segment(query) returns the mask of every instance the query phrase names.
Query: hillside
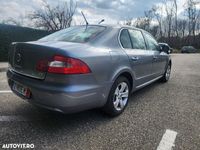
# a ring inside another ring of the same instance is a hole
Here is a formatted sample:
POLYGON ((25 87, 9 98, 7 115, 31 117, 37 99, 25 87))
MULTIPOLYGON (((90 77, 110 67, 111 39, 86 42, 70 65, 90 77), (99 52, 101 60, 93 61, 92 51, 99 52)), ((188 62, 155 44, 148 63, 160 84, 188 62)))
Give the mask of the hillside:
POLYGON ((14 42, 18 42, 33 41, 41 38, 49 34, 50 32, 42 30, 38 30, 30 28, 24 27, 22 27, 11 25, 0 24, 0 61, 7 61, 9 47, 10 43, 14 42))

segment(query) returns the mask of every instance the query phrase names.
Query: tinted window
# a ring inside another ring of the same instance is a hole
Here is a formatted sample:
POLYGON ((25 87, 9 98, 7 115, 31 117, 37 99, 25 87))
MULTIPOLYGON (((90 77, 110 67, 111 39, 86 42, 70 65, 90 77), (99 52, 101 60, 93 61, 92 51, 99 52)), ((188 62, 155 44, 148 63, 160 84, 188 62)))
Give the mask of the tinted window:
POLYGON ((146 49, 146 47, 144 39, 142 34, 141 31, 135 30, 129 30, 130 35, 133 47, 133 49, 146 49))
POLYGON ((149 51, 150 50, 159 50, 159 46, 157 42, 150 34, 146 33, 144 33, 146 41, 147 41, 149 51))
POLYGON ((86 26, 73 26, 75 27, 70 27, 68 28, 54 33, 39 40, 44 41, 61 41, 72 42, 83 43, 88 41, 96 36, 100 33, 105 29, 105 27, 99 26, 87 26, 87 29, 86 26))
POLYGON ((128 30, 124 29, 121 31, 120 40, 121 44, 123 48, 130 49, 132 48, 131 41, 129 35, 128 30))

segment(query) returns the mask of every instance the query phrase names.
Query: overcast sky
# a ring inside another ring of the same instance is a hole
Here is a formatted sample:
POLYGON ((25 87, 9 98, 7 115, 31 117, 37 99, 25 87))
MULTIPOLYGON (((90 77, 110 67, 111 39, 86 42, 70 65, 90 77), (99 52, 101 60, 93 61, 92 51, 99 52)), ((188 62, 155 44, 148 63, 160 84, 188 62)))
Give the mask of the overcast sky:
MULTIPOLYGON (((120 21, 132 18, 136 18, 144 15, 144 11, 149 9, 154 5, 156 5, 162 2, 162 0, 76 0, 77 2, 77 8, 75 18, 74 18, 76 22, 83 22, 82 17, 80 17, 80 11, 82 10, 85 14, 87 18, 90 23, 96 23, 102 19, 105 19, 105 23, 110 24, 116 23, 120 21)), ((42 4, 42 0, 0 0, 0 20, 5 20, 11 17, 16 19, 20 19, 21 16, 25 16, 30 13, 35 10, 33 9, 37 9, 41 8, 42 4)), ((185 2, 185 0, 178 0, 178 7, 180 14, 183 9, 183 5, 185 2)), ((46 0, 49 4, 53 5, 57 5, 57 3, 64 1, 68 1, 66 0, 46 0)), ((31 23, 31 21, 28 22, 31 23)), ((26 24, 28 24, 27 21, 26 24)))

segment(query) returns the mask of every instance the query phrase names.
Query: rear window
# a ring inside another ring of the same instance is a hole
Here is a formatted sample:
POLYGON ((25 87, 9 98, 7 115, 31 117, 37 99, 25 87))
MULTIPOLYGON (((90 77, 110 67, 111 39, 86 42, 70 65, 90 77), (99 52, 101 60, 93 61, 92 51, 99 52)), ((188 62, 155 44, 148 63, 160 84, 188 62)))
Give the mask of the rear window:
POLYGON ((70 27, 54 33, 47 36, 39 40, 42 41, 63 41, 70 42, 83 43, 87 42, 95 37, 100 33, 105 30, 106 27, 100 26, 73 26, 75 27, 70 27))

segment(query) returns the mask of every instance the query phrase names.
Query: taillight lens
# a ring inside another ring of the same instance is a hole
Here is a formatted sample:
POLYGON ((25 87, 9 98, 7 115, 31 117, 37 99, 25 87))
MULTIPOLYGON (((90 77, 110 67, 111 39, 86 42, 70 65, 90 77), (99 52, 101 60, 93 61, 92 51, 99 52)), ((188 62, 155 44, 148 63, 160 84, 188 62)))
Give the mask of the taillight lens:
POLYGON ((41 61, 39 64, 37 68, 40 68, 38 71, 42 71, 44 72, 45 70, 49 72, 49 73, 66 74, 86 74, 91 72, 90 68, 87 65, 87 64, 82 61, 78 59, 68 57, 60 56, 54 56, 53 60, 49 62, 48 61, 48 65, 46 65, 46 61, 41 61), (49 67, 46 70, 45 65, 49 67))

